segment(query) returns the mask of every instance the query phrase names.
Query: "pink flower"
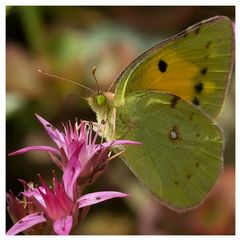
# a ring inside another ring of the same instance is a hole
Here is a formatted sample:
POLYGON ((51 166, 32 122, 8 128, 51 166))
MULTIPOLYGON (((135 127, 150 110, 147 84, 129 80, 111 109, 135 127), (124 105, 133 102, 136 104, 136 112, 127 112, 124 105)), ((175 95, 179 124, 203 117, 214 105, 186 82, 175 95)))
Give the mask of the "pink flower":
POLYGON ((98 136, 97 132, 94 137, 91 127, 87 123, 82 121, 79 125, 76 121, 73 127, 70 122, 62 127, 64 127, 64 132, 60 131, 51 124, 41 117, 36 114, 36 116, 40 122, 41 122, 48 134, 50 136, 57 146, 57 148, 52 147, 48 146, 32 146, 23 148, 8 155, 11 156, 21 154, 33 150, 39 150, 48 152, 52 160, 58 167, 64 171, 67 169, 68 177, 70 173, 77 175, 78 183, 81 185, 82 189, 87 185, 92 184, 96 179, 100 175, 104 172, 108 164, 109 160, 115 156, 110 156, 111 152, 111 148, 117 146, 127 144, 141 144, 138 142, 126 140, 118 140, 107 142, 101 144, 97 144, 96 141, 98 136))
MULTIPOLYGON (((19 201, 12 193, 7 195, 8 209, 11 217, 15 223, 7 232, 8 235, 14 235, 24 231, 26 233, 38 233, 47 234, 46 229, 50 229, 48 233, 54 233, 60 235, 66 235, 70 234, 71 230, 80 224, 85 217, 91 204, 92 205, 117 197, 127 197, 128 194, 112 191, 107 191, 91 193, 76 198, 77 193, 75 188, 68 188, 63 178, 62 183, 60 183, 54 174, 53 181, 53 188, 51 189, 47 186, 43 179, 39 176, 41 186, 35 188, 23 182, 25 189, 22 193, 26 201, 19 201)), ((77 179, 73 176, 68 176, 64 179, 68 179, 70 185, 74 185, 77 179)))

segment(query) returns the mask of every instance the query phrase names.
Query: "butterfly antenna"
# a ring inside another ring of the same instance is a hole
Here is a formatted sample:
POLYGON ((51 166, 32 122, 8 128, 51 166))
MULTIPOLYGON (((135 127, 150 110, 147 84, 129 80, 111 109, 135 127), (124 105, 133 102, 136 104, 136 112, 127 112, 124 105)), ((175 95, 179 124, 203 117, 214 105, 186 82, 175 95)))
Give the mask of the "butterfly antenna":
POLYGON ((97 79, 96 78, 96 74, 95 76, 96 72, 96 68, 97 70, 96 66, 93 66, 92 71, 93 78, 94 78, 96 83, 98 95, 100 92, 99 85, 97 79))
POLYGON ((50 74, 41 70, 42 69, 38 69, 38 72, 47 76, 53 77, 58 79, 66 81, 77 85, 91 92, 92 93, 93 93, 95 92, 91 89, 77 82, 61 77, 56 75, 50 74))

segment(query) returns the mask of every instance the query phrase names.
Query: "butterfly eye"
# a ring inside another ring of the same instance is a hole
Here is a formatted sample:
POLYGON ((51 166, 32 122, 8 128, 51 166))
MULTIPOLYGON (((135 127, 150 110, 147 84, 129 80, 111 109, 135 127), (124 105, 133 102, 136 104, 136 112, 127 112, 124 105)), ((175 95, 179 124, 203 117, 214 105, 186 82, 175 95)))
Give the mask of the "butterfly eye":
POLYGON ((107 100, 105 96, 101 94, 96 97, 96 101, 99 106, 104 106, 106 104, 107 100))

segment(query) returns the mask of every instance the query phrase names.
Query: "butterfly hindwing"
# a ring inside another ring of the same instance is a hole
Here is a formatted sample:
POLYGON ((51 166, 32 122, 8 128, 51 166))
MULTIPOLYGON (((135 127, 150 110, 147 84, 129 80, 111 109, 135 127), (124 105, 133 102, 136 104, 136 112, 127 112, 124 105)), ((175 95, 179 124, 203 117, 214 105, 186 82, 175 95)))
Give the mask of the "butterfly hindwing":
POLYGON ((213 186, 221 171, 222 167, 222 138, 220 130, 211 119, 187 102, 172 95, 155 91, 137 91, 126 98, 123 106, 118 109, 116 127, 116 135, 118 139, 128 139, 142 142, 143 144, 138 147, 128 147, 123 155, 126 162, 142 183, 165 204, 178 211, 190 208, 198 204, 205 198, 209 191, 213 186))

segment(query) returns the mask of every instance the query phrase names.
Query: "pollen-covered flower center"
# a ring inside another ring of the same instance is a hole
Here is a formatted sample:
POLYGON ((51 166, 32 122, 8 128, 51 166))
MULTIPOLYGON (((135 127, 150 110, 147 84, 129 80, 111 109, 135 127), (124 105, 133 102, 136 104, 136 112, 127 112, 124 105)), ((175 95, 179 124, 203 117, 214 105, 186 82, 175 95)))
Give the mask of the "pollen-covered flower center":
POLYGON ((107 100, 105 96, 101 94, 96 97, 96 101, 99 107, 100 106, 104 106, 106 104, 107 100))

